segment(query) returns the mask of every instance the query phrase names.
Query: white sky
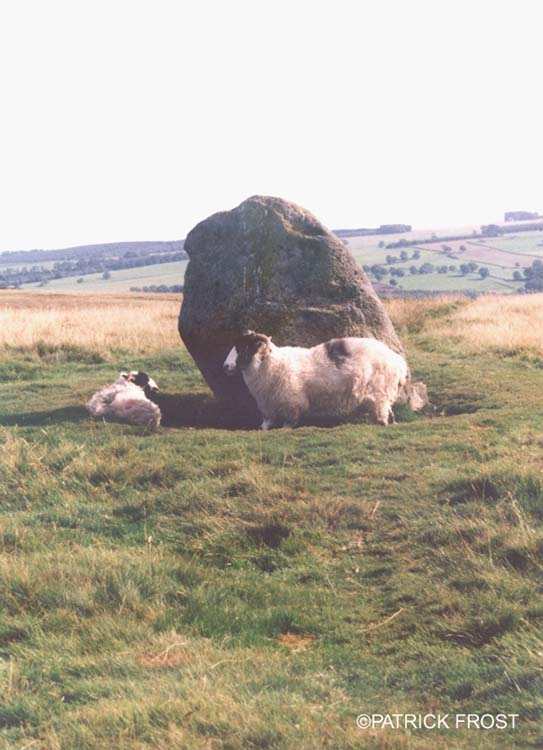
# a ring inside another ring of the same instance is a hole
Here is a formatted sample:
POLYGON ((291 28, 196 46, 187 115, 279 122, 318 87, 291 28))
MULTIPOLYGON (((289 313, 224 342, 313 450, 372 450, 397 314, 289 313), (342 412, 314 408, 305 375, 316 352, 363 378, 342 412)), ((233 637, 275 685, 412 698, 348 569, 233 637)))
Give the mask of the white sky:
POLYGON ((298 0, 266 2, 259 0, 0 0, 0 251, 112 241, 183 238, 196 222, 218 210, 230 209, 254 193, 278 195, 310 209, 331 229, 405 221, 420 229, 499 220, 510 209, 543 210, 543 121, 540 4, 537 0, 298 0))

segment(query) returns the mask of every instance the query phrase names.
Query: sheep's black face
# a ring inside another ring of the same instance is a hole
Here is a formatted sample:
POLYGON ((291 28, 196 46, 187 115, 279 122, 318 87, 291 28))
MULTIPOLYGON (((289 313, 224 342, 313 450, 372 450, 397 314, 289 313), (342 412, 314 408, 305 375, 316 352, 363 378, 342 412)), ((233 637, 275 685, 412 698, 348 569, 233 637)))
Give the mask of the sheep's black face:
POLYGON ((263 334, 261 334, 250 331, 239 336, 235 341, 234 346, 229 353, 224 363, 223 368, 227 375, 233 375, 238 368, 242 371, 246 369, 253 361, 258 353, 264 357, 269 349, 269 338, 263 334))
POLYGON ((141 371, 133 371, 129 373, 128 380, 138 386, 142 388, 145 394, 148 398, 159 391, 159 388, 155 381, 147 374, 141 371))

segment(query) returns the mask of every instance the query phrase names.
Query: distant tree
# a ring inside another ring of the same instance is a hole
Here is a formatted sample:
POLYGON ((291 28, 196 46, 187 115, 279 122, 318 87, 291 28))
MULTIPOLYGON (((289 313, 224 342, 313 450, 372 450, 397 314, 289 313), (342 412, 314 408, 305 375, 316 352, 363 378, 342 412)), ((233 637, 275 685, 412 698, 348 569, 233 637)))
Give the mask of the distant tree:
POLYGON ((430 274, 434 272, 435 268, 434 264, 433 264, 429 262, 424 262, 420 267, 419 272, 422 274, 430 274))
POLYGON ((513 279, 516 281, 520 281, 523 279, 522 274, 518 271, 514 271, 513 275, 513 279))
POLYGON ((535 260, 530 267, 524 269, 524 274, 526 278, 525 285, 525 291, 543 291, 543 262, 540 260, 535 260))
POLYGON ((411 265, 409 270, 410 274, 415 275, 419 273, 418 269, 415 265, 411 265))
POLYGON ((450 265, 449 264, 448 269, 451 272, 455 272, 457 270, 457 266, 455 265, 450 265))
POLYGON ((466 275, 470 272, 470 268, 469 264, 465 263, 464 263, 460 265, 460 271, 462 275, 466 275))
POLYGON ((419 250, 416 250, 413 252, 412 259, 420 259, 420 252, 419 250))
POLYGON ((464 245, 460 245, 459 249, 461 252, 465 252, 466 250, 466 246, 464 245))
POLYGON ((390 285, 392 286, 396 286, 398 282, 397 281, 395 278, 391 278, 389 282, 390 285))
POLYGON ((408 252, 404 250, 402 250, 400 254, 400 259, 403 261, 407 261, 408 259, 408 252))
POLYGON ((486 279, 489 275, 489 269, 486 267, 481 267, 479 270, 479 274, 481 278, 482 279, 486 279))
POLYGON ((385 248, 386 245, 384 241, 382 239, 378 244, 378 246, 380 249, 385 248))
POLYGON ((481 226, 481 232, 483 236, 488 237, 495 237, 500 236, 503 232, 499 226, 495 224, 485 225, 481 226))
POLYGON ((371 271, 376 278, 379 279, 383 277, 387 274, 387 270, 382 266, 378 264, 375 264, 371 266, 371 271))
POLYGON ((84 282, 84 279, 81 277, 80 276, 77 280, 77 283, 80 284, 84 282))

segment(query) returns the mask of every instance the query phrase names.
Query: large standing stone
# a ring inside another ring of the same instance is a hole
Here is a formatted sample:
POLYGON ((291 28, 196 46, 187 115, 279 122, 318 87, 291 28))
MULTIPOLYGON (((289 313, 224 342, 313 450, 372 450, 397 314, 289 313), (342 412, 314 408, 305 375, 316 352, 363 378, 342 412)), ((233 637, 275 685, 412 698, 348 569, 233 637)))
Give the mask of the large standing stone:
POLYGON ((185 277, 184 299, 179 320, 180 335, 207 382, 217 397, 247 415, 248 420, 256 419, 256 407, 241 378, 225 376, 221 368, 237 334, 247 328, 271 335, 277 345, 311 346, 331 338, 345 336, 373 336, 403 355, 403 349, 390 320, 366 275, 342 242, 325 228, 312 214, 297 205, 278 198, 254 195, 232 210, 215 214, 198 224, 187 236, 184 247, 190 258, 185 277))

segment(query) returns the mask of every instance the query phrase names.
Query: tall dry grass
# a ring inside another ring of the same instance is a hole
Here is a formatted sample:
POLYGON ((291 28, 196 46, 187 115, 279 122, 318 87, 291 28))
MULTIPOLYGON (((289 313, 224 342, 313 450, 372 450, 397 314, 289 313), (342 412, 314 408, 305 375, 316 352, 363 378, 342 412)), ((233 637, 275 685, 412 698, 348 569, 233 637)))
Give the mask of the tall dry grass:
POLYGON ((22 291, 1 291, 0 296, 0 351, 47 351, 74 350, 82 353, 106 356, 114 350, 140 354, 181 346, 177 329, 177 321, 180 305, 180 295, 143 295, 127 294, 102 296, 82 293, 64 294, 38 293, 22 291))
POLYGON ((431 318, 444 315, 462 305, 468 303, 466 296, 450 294, 431 297, 391 297, 384 300, 385 306, 395 326, 412 332, 421 330, 425 323, 431 318))
POLYGON ((428 331, 435 335, 460 339, 464 347, 471 352, 480 352, 488 349, 505 354, 528 354, 543 355, 543 293, 523 296, 487 296, 479 298, 459 307, 446 317, 432 319, 428 325, 428 331))
MULTIPOLYGON (((84 293, 62 294, 11 290, 0 292, 0 351, 47 352, 70 350, 76 353, 106 356, 113 351, 127 352, 137 355, 180 347, 177 324, 180 302, 179 295, 156 295, 124 294, 103 296, 84 293)), ((423 298, 402 298, 386 300, 386 307, 401 336, 412 332, 457 341, 465 351, 481 352, 489 349, 501 353, 543 355, 543 294, 527 295, 487 295, 473 300, 457 295, 423 298)))
POLYGON ((454 295, 444 297, 409 299, 395 299, 387 302, 387 308, 396 326, 415 332, 455 341, 466 351, 477 353, 489 350, 504 354, 525 354, 543 356, 543 294, 525 295, 493 295, 481 296, 474 300, 454 295))

